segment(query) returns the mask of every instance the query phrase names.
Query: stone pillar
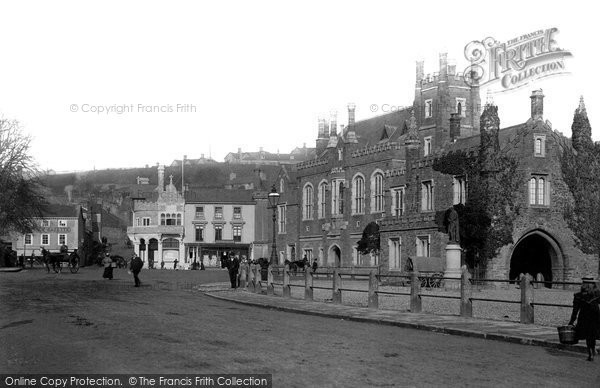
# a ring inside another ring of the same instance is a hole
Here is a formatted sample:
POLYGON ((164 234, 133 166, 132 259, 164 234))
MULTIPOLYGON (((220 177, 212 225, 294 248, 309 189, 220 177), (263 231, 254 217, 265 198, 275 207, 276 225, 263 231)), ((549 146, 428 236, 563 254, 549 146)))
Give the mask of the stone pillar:
POLYGON ((285 264, 283 272, 283 297, 290 298, 291 296, 290 288, 289 284, 290 282, 289 265, 285 264))
POLYGON ((472 299, 471 301, 472 293, 472 286, 470 280, 470 274, 468 270, 466 265, 462 265, 461 290, 461 294, 460 315, 464 317, 472 317, 472 299))
POLYGON ((375 271, 370 271, 369 277, 368 300, 368 307, 377 309, 379 307, 378 302, 378 280, 374 272, 375 271))
POLYGON ((270 264, 267 269, 267 295, 274 295, 273 275, 272 271, 272 267, 270 264))
POLYGON ((521 280, 520 286, 521 288, 521 301, 520 318, 520 322, 524 324, 530 324, 534 323, 534 307, 532 304, 534 300, 534 290, 531 283, 533 277, 529 274, 525 274, 521 280))
POLYGON ((412 313, 419 313, 422 311, 421 298, 419 295, 420 291, 420 282, 417 271, 411 271, 411 286, 410 305, 410 309, 412 313))
POLYGON ((444 283, 445 287, 450 288, 458 288, 460 284, 461 272, 461 251, 460 245, 451 243, 445 247, 446 253, 446 268, 444 274, 444 283))
POLYGON ((313 276, 311 272, 310 267, 306 266, 305 269, 305 300, 309 300, 312 301, 314 300, 313 295, 313 276))
POLYGON ((333 273, 333 277, 332 298, 332 302, 335 304, 341 304, 342 302, 342 297, 340 289, 341 287, 341 277, 337 268, 334 268, 333 273))

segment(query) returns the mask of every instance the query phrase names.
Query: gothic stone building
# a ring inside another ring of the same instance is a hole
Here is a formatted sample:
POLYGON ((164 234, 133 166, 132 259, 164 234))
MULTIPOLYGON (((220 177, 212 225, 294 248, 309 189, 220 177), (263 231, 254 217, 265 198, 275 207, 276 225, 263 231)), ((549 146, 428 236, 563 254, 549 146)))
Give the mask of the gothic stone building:
POLYGON ((415 97, 412 107, 358 122, 354 120, 354 105, 348 106, 348 123, 338 134, 336 117, 319 121, 316 159, 297 164, 292 188, 297 192, 297 201, 292 201, 297 209, 294 218, 287 217, 285 222, 297 224, 297 235, 288 235, 278 239, 278 247, 296 244, 295 251, 318 259, 320 265, 341 266, 379 266, 382 270, 403 271, 408 257, 444 257, 449 238, 436 221, 436 212, 466 201, 468 181, 466 177, 442 174, 432 168, 434 159, 455 150, 477 151, 483 141, 489 142, 494 151, 510 155, 519 161, 518 169, 523 178, 518 195, 521 210, 513 226, 513 243, 502 247, 496 257, 486 264, 485 277, 506 278, 520 272, 542 273, 545 279, 557 281, 577 279, 597 272, 597 260, 576 248, 574 236, 563 218, 564 205, 572 199, 561 177, 559 155, 561 146, 569 143, 543 119, 543 95, 540 89, 531 95, 531 116, 523 124, 500 129, 496 106, 490 103, 482 113, 478 84, 471 85, 447 63, 446 54, 441 54, 439 73, 424 76, 422 62, 417 63, 415 97), (377 256, 362 256, 355 249, 365 227, 372 222, 379 224, 381 253, 377 256), (480 127, 480 118, 487 116, 485 122, 480 127))

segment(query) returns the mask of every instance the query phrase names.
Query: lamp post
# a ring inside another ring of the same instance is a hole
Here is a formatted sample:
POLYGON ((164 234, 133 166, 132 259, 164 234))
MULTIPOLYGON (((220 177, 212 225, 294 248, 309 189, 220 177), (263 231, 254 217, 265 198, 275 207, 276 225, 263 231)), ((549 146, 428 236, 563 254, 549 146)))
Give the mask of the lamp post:
POLYGON ((274 265, 277 261, 276 242, 276 226, 277 214, 276 216, 277 205, 279 204, 280 194, 276 190, 275 185, 273 185, 271 191, 268 195, 268 199, 269 203, 273 210, 273 217, 272 215, 273 224, 272 245, 271 250, 270 265, 274 265))

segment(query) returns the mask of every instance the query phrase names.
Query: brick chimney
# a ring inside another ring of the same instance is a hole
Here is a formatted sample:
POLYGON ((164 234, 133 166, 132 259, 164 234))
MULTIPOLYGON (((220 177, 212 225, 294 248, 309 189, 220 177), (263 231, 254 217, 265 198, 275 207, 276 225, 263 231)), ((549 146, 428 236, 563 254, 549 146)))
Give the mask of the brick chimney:
POLYGON ((335 148, 337 145, 337 112, 335 111, 331 111, 330 114, 330 136, 327 148, 335 148))
POLYGON ((544 95, 542 89, 532 91, 531 97, 530 95, 531 101, 531 118, 534 120, 543 120, 543 103, 544 95))
POLYGON ((349 103, 347 107, 348 107, 348 129, 346 135, 346 143, 358 143, 356 136, 355 129, 355 107, 356 107, 354 103, 349 103))
POLYGON ((416 83, 418 87, 420 85, 420 81, 423 79, 424 75, 424 61, 417 61, 416 64, 416 83))

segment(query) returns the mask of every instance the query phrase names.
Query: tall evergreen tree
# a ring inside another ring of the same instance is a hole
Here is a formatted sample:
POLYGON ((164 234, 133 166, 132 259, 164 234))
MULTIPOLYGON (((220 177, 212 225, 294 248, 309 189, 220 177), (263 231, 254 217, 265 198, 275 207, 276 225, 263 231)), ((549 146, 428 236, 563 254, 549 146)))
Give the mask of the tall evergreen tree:
MULTIPOLYGON (((591 138, 591 127, 582 97, 579 106, 575 111, 572 128, 572 142, 573 148, 564 147, 561 158, 563 177, 571 192, 574 200, 572 204, 565 208, 565 218, 577 238, 576 242, 578 246, 584 253, 597 255, 600 260, 600 145, 594 144, 591 138)), ((598 273, 600 277, 600 261, 599 262, 598 273)))

